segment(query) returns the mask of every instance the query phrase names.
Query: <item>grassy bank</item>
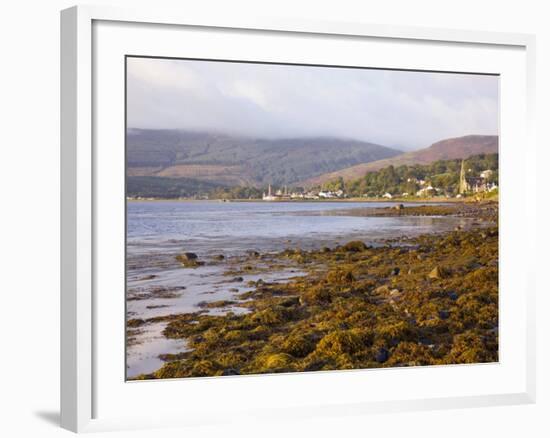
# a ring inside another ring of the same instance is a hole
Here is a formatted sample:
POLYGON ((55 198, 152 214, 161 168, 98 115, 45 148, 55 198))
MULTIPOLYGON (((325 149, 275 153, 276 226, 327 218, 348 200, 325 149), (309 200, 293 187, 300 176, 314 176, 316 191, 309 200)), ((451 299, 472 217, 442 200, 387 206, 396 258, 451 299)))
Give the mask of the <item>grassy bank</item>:
POLYGON ((480 226, 439 235, 427 235, 412 239, 400 239, 380 247, 368 247, 357 241, 333 248, 324 248, 315 251, 289 250, 273 255, 254 254, 230 272, 231 276, 253 271, 257 263, 290 263, 309 273, 284 284, 274 284, 258 280, 252 291, 236 296, 236 301, 208 303, 208 307, 242 306, 249 311, 244 314, 209 315, 205 310, 190 314, 173 315, 153 319, 167 321, 164 336, 186 340, 190 351, 173 355, 164 355, 165 365, 154 373, 137 377, 145 379, 368 368, 488 362, 498 361, 498 229, 495 223, 499 208, 495 202, 475 205, 436 206, 377 209, 371 215, 456 215, 478 218, 480 226))

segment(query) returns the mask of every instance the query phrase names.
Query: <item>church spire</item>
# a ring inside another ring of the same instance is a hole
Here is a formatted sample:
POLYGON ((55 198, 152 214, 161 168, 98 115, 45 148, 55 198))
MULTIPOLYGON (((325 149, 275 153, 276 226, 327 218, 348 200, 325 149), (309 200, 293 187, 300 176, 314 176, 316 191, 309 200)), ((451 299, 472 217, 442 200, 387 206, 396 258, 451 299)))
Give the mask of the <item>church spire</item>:
POLYGON ((459 194, 463 194, 463 193, 467 192, 466 172, 465 167, 465 160, 463 159, 461 163, 460 177, 459 182, 459 188, 458 190, 459 194))

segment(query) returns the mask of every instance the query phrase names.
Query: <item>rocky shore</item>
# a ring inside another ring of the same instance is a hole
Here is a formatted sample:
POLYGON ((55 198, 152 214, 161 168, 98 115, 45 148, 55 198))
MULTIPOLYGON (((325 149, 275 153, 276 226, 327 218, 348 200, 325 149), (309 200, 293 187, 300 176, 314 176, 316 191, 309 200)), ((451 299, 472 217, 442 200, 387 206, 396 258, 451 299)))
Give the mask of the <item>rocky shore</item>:
MULTIPOLYGON (((498 203, 459 204, 382 208, 356 213, 377 216, 440 216, 449 215, 473 218, 471 227, 441 234, 427 234, 419 237, 397 239, 373 248, 360 241, 352 241, 342 245, 309 251, 298 248, 271 254, 251 253, 227 268, 228 281, 237 281, 242 274, 254 272, 259 274, 277 266, 293 266, 306 273, 283 284, 256 280, 248 292, 238 294, 232 301, 206 302, 195 312, 128 321, 128 329, 137 330, 147 324, 162 321, 166 323, 163 333, 169 339, 185 339, 189 351, 163 355, 164 366, 152 373, 140 375, 137 379, 171 378, 407 366, 473 363, 498 361, 498 203), (243 308, 245 312, 208 312, 214 308, 221 310, 229 306, 243 308)), ((183 269, 192 269, 203 262, 190 252, 179 257, 183 269)), ((220 255, 214 263, 227 263, 220 255)))

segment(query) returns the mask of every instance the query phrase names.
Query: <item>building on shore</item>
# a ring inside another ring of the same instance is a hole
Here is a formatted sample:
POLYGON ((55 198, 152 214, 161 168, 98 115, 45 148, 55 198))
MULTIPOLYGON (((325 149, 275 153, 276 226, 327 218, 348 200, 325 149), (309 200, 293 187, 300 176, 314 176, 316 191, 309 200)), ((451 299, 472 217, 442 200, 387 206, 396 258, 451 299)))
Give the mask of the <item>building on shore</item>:
POLYGON ((262 196, 262 200, 267 201, 276 201, 299 200, 301 199, 306 200, 331 199, 340 198, 345 198, 346 196, 343 190, 331 191, 315 191, 311 190, 302 192, 298 191, 289 192, 288 187, 284 186, 282 189, 274 190, 271 184, 269 184, 267 193, 264 192, 262 196))
POLYGON ((267 196, 265 192, 264 191, 262 198, 265 201, 273 201, 277 200, 277 198, 276 196, 272 194, 272 188, 270 183, 268 187, 268 191, 267 196))
POLYGON ((273 192, 271 184, 269 184, 268 187, 268 193, 263 192, 262 200, 267 201, 280 201, 289 200, 291 199, 291 195, 289 195, 287 186, 285 186, 283 190, 279 189, 274 193, 273 192))
POLYGON ((465 165, 465 160, 462 160, 461 167, 459 183, 458 194, 462 195, 466 193, 480 193, 484 192, 493 191, 497 189, 498 187, 496 183, 492 183, 488 181, 494 172, 489 169, 482 171, 478 177, 475 176, 471 177, 466 176, 467 172, 465 165))

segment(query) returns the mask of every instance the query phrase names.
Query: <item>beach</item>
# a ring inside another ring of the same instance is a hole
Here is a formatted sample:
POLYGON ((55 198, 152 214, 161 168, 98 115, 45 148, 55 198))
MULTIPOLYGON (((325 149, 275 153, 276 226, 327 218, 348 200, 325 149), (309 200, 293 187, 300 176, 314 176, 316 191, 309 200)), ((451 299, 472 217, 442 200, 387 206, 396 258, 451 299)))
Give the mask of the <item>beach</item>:
POLYGON ((127 287, 127 375, 129 379, 182 377, 453 363, 498 361, 498 281, 498 203, 344 203, 238 203, 158 201, 128 203, 127 287), (480 305, 482 312, 466 316, 464 311, 480 305), (481 342, 478 354, 469 347, 459 351, 461 345, 473 346, 481 342))

